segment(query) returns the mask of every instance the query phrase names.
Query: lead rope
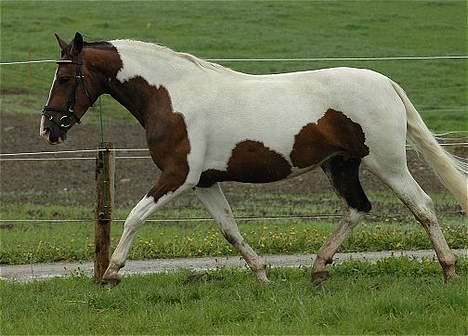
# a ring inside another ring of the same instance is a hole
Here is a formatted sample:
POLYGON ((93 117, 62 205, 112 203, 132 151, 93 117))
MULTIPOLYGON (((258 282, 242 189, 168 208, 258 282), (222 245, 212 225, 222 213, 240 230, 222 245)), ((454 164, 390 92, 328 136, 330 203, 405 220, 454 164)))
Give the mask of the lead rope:
POLYGON ((100 96, 99 99, 99 117, 98 136, 98 140, 101 148, 104 143, 104 133, 103 126, 102 107, 102 101, 100 96))

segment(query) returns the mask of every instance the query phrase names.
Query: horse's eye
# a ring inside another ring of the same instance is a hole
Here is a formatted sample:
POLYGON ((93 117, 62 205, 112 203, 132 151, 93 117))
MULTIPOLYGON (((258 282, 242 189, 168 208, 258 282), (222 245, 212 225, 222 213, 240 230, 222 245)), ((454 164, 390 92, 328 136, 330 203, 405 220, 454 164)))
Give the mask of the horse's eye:
POLYGON ((72 77, 66 76, 64 77, 60 77, 58 78, 58 82, 61 84, 67 83, 71 78, 72 77))

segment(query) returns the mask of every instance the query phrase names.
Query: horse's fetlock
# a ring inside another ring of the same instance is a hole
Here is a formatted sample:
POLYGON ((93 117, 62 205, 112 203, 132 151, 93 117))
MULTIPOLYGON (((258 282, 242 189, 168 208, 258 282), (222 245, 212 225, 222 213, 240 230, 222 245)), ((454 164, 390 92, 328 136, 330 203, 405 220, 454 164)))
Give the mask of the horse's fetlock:
POLYGON ((448 256, 441 257, 439 260, 441 264, 444 268, 447 267, 454 266, 457 260, 455 255, 446 255, 448 256))
POLYGON ((256 272, 256 276, 257 282, 263 285, 267 285, 271 282, 270 281, 267 277, 266 272, 267 271, 264 270, 256 272))
POLYGON ((266 264, 262 258, 258 257, 253 260, 251 260, 251 262, 249 265, 252 271, 253 271, 258 274, 258 273, 265 272, 266 268, 267 268, 266 264))
POLYGON ((319 255, 318 254, 314 263, 314 265, 320 266, 324 267, 324 266, 332 263, 333 262, 333 258, 331 257, 327 257, 325 258, 319 255))
POLYGON ((112 288, 118 285, 121 281, 121 276, 116 273, 114 274, 104 275, 101 281, 101 285, 102 285, 107 288, 112 288))

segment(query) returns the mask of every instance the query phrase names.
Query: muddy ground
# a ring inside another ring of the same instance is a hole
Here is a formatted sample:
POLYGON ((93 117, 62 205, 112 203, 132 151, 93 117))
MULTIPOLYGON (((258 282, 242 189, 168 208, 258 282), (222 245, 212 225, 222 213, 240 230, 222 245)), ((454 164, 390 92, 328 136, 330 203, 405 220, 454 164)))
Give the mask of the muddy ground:
MULTIPOLYGON (((1 192, 0 199, 2 203, 20 202, 40 204, 75 205, 93 207, 95 198, 95 160, 77 161, 0 161, 1 176, 1 192)), ((95 148, 98 142, 97 123, 85 119, 82 125, 76 125, 70 132, 65 144, 52 147, 39 137, 39 116, 7 114, 1 115, 1 153, 49 151, 95 148)), ((260 195, 268 193, 269 197, 280 194, 289 194, 308 195, 314 193, 332 193, 332 189, 322 170, 318 169, 296 178, 271 184, 258 185, 231 183, 223 183, 228 198, 235 202, 247 198, 258 199, 260 195)), ((115 201, 117 207, 134 205, 151 187, 159 172, 150 159, 118 159, 116 165, 116 194, 115 201)), ((113 143, 115 148, 146 148, 143 129, 135 122, 121 122, 105 124, 105 140, 113 143)), ((409 166, 416 179, 428 193, 441 192, 445 190, 423 160, 409 150, 409 166)), ((363 168, 361 175, 363 187, 368 192, 388 191, 387 187, 363 168)), ((190 192, 174 202, 172 206, 199 206, 198 202, 190 192)), ((146 151, 145 152, 118 153, 118 156, 138 156, 147 155, 146 151)), ((467 155, 466 148, 455 151, 459 155, 467 155)), ((90 153, 83 156, 91 157, 95 155, 90 153)), ((448 211, 457 211, 455 207, 448 211)), ((63 157, 66 155, 56 155, 56 157, 63 157)), ((75 154, 67 156, 79 156, 75 154)))

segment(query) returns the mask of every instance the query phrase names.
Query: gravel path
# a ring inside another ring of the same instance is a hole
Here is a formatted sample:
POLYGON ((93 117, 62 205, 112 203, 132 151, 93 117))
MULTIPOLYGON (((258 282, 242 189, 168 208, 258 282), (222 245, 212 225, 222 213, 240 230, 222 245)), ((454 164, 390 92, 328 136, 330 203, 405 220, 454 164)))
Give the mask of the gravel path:
MULTIPOLYGON (((187 269, 201 271, 223 267, 238 268, 246 268, 247 266, 241 257, 233 256, 228 257, 213 257, 191 258, 161 259, 138 261, 128 261, 126 266, 121 270, 124 275, 157 273, 175 271, 183 269, 187 269)), ((5 280, 28 281, 33 280, 46 279, 54 277, 63 277, 78 272, 82 272, 88 275, 92 275, 93 271, 93 262, 75 263, 28 264, 24 265, 0 265, 0 279, 5 280)), ((337 253, 333 263, 339 263, 349 260, 357 260, 374 262, 383 258, 406 256, 419 260, 423 258, 436 258, 435 254, 433 250, 421 250, 417 251, 391 251, 369 252, 345 253, 337 253)), ((273 267, 290 267, 311 266, 316 254, 298 255, 273 255, 265 256, 267 264, 273 267)), ((461 256, 468 257, 468 249, 452 250, 456 255, 461 256)))

